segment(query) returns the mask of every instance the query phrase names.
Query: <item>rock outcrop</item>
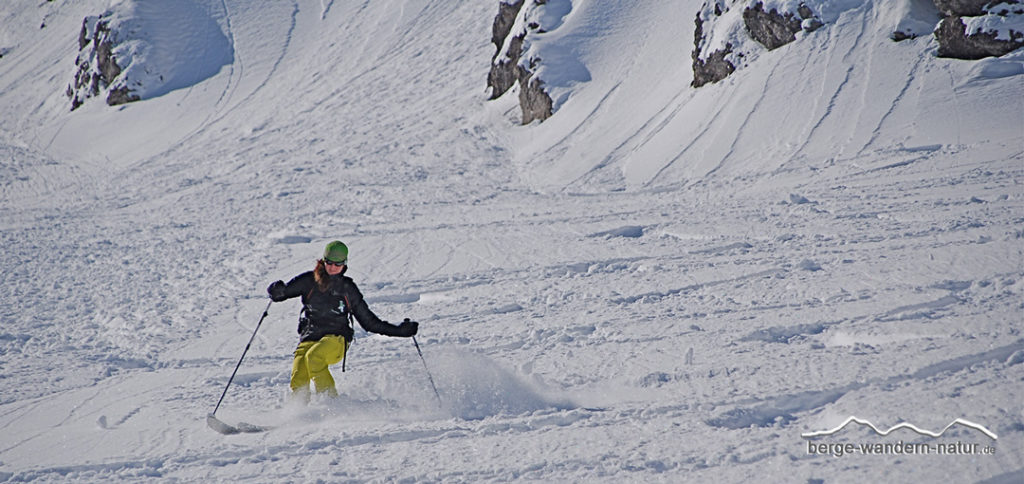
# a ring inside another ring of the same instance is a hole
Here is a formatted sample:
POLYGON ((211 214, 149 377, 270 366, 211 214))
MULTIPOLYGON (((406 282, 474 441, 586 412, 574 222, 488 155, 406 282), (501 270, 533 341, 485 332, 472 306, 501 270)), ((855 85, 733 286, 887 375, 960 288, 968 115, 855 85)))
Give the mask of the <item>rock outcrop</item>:
POLYGON ((939 45, 937 56, 969 60, 1001 56, 1024 46, 1024 33, 1006 25, 1006 20, 1024 18, 1024 7, 1019 0, 1001 0, 997 1, 979 0, 934 0, 943 17, 934 32, 934 36, 939 45))
POLYGON ((66 92, 71 101, 72 110, 76 109, 90 98, 105 97, 106 103, 113 106, 161 96, 175 90, 192 86, 217 74, 223 66, 233 62, 233 46, 221 26, 206 7, 193 0, 177 0, 170 2, 143 0, 118 0, 100 15, 86 17, 79 32, 76 65, 66 92))
POLYGON ((553 113, 553 102, 551 98, 545 90, 543 81, 535 75, 532 70, 520 66, 518 70, 519 74, 520 89, 519 94, 520 107, 522 112, 522 124, 525 125, 537 120, 542 121, 550 117, 553 113))
POLYGON ((705 2, 695 21, 694 49, 691 55, 694 77, 691 86, 698 87, 722 80, 734 72, 739 62, 754 53, 743 51, 741 47, 723 39, 732 39, 737 35, 743 35, 768 50, 773 50, 795 41, 800 31, 811 32, 824 25, 809 6, 801 3, 794 12, 780 12, 776 8, 766 9, 762 1, 736 0, 727 2, 723 0, 714 0, 705 2), (721 25, 717 36, 711 30, 721 25), (736 31, 742 28, 742 34, 736 31))
POLYGON ((490 99, 496 99, 512 88, 518 78, 517 66, 522 52, 522 44, 527 32, 521 32, 511 38, 509 36, 525 0, 516 0, 512 3, 500 2, 499 7, 499 12, 495 18, 492 27, 492 42, 497 49, 492 57, 491 69, 488 75, 488 85, 491 89, 490 99), (500 54, 504 55, 499 59, 500 54))
POLYGON ((987 13, 985 7, 989 4, 1003 3, 1002 1, 982 0, 932 0, 943 16, 978 16, 987 13))
POLYGON ((66 94, 71 100, 71 110, 77 109, 90 97, 99 96, 104 90, 108 90, 107 105, 116 105, 139 100, 139 96, 131 93, 125 85, 115 86, 115 81, 122 71, 113 52, 118 40, 109 26, 108 20, 102 17, 87 17, 83 22, 78 41, 79 53, 76 59, 77 68, 72 83, 67 86, 66 94))
POLYGON ((754 5, 743 10, 744 25, 750 37, 765 47, 769 50, 774 50, 796 40, 796 34, 804 29, 802 21, 812 19, 806 30, 810 32, 822 26, 821 21, 814 21, 813 13, 807 5, 801 4, 798 8, 797 14, 790 12, 781 13, 774 9, 770 11, 764 11, 763 3, 759 2, 754 5))
POLYGON ((526 20, 529 9, 543 8, 547 0, 502 0, 499 5, 499 12, 494 20, 492 28, 492 41, 497 49, 492 59, 491 69, 488 75, 488 86, 491 90, 490 99, 497 99, 518 83, 519 87, 519 102, 522 113, 522 124, 528 124, 537 120, 543 121, 553 114, 553 101, 545 90, 543 81, 535 75, 541 58, 525 56, 526 41, 530 35, 544 32, 540 25, 526 20))
POLYGON ((699 13, 695 20, 694 49, 691 56, 694 76, 691 86, 700 87, 706 84, 723 80, 735 71, 735 66, 725 58, 732 53, 732 43, 726 43, 724 47, 708 54, 701 59, 701 44, 704 39, 703 21, 699 13))
MULTIPOLYGON (((722 80, 758 56, 758 50, 749 39, 767 51, 777 49, 796 40, 801 32, 809 33, 823 26, 822 13, 815 10, 828 8, 828 2, 807 0, 793 8, 789 2, 748 0, 706 0, 695 21, 694 49, 692 53, 693 87, 699 87, 722 80), (779 5, 787 5, 794 11, 778 11, 779 5)), ((1001 56, 1024 46, 1024 19, 1024 0, 913 0, 910 4, 898 5, 890 15, 897 22, 888 37, 896 42, 933 34, 938 44, 936 56, 963 59, 978 59, 991 56, 1001 56)), ((833 5, 826 18, 833 22, 838 14, 833 5)))

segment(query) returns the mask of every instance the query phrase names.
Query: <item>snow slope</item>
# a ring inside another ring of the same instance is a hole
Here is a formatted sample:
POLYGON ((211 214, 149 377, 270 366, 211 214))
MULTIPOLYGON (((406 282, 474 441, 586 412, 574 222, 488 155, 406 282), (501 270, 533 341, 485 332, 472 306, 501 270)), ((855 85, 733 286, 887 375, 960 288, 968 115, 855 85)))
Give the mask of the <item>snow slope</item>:
MULTIPOLYGON (((848 2, 833 24, 757 58, 724 82, 697 90, 688 87, 692 23, 701 2, 574 2, 559 26, 537 44, 587 71, 560 86, 561 109, 545 123, 518 128, 513 96, 486 102, 490 25, 498 2, 373 1, 199 2, 188 11, 216 23, 231 44, 231 62, 204 79, 145 101, 112 108, 94 98, 72 113, 63 91, 71 78, 81 20, 111 7, 103 0, 35 2, 16 0, 0 6, 0 286, 0 481, 328 481, 816 482, 883 481, 1019 482, 1024 476, 1024 336, 1021 332, 1024 303, 1024 82, 1021 54, 975 62, 935 59, 929 38, 889 42, 890 2, 848 2), (217 416, 278 426, 262 434, 222 436, 204 425, 265 306, 265 285, 309 269, 328 240, 348 242, 352 274, 377 314, 393 322, 408 316, 421 322, 420 347, 443 400, 438 406, 411 341, 357 333, 344 375, 335 369, 342 397, 300 408, 286 403, 298 303, 273 304, 217 416), (992 454, 865 455, 810 452, 812 444, 897 442, 992 446, 992 454), (806 439, 801 435, 835 428, 853 415, 885 429, 904 422, 936 432, 959 418, 982 425, 998 438, 957 425, 937 439, 900 429, 885 437, 857 425, 828 438, 806 439)), ((175 34, 154 24, 151 38, 175 34)))
MULTIPOLYGON (((886 151, 937 145, 965 145, 1011 140, 1019 147, 1022 104, 1019 75, 1024 57, 1019 53, 975 63, 934 58, 935 44, 930 35, 899 43, 885 40, 904 19, 920 16, 906 9, 905 2, 844 0, 840 2, 806 2, 830 27, 810 33, 801 32, 797 43, 770 53, 745 34, 739 6, 745 2, 719 2, 736 5, 718 21, 705 25, 712 45, 729 43, 745 57, 733 60, 739 71, 718 85, 689 90, 693 15, 667 15, 673 8, 660 4, 632 7, 623 15, 598 2, 580 2, 563 25, 533 46, 534 55, 557 64, 570 50, 590 68, 592 81, 581 85, 555 78, 554 98, 569 97, 542 135, 526 129, 515 159, 529 166, 535 185, 586 189, 594 183, 630 188, 696 183, 712 173, 732 177, 760 177, 775 170, 832 163, 886 151)), ((795 11, 797 2, 768 2, 766 9, 788 3, 788 11, 795 11)), ((700 8, 676 6, 674 10, 696 11, 700 8)), ((579 69, 567 61, 569 73, 579 69)))

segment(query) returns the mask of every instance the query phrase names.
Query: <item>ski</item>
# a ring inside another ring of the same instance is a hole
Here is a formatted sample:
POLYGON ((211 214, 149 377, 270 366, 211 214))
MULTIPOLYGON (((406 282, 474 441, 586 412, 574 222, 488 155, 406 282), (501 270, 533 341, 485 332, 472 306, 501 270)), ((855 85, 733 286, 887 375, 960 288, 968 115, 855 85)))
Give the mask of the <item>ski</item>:
POLYGON ((231 425, 224 422, 219 419, 212 414, 207 416, 207 423, 210 428, 224 435, 232 435, 242 433, 257 433, 266 431, 271 429, 274 427, 264 426, 260 426, 244 422, 240 422, 235 425, 231 425))

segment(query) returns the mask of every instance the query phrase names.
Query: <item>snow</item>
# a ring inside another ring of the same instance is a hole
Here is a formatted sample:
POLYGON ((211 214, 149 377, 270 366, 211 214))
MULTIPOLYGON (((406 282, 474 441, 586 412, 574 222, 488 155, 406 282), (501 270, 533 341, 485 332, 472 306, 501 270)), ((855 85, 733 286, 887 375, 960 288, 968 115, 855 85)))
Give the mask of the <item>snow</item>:
POLYGON ((1024 475, 1024 320, 1024 64, 1021 53, 973 62, 936 58, 930 35, 892 43, 894 25, 919 29, 926 8, 889 2, 819 2, 827 25, 778 50, 761 52, 724 82, 689 88, 693 22, 702 2, 555 2, 537 19, 552 26, 532 44, 560 104, 553 118, 519 127, 514 94, 487 101, 490 27, 499 1, 194 1, 155 21, 148 2, 14 0, 0 8, 0 342, 0 481, 251 481, 834 482, 1019 482, 1024 475), (410 340, 357 333, 338 385, 342 397, 297 405, 286 398, 299 304, 273 303, 216 415, 224 421, 275 426, 265 433, 223 436, 205 425, 266 304, 266 285, 310 269, 328 240, 343 239, 351 249, 349 270, 377 314, 391 321, 418 320, 423 361, 410 340), (110 10, 136 15, 142 41, 165 51, 141 64, 170 68, 146 100, 112 108, 96 97, 72 113, 66 96, 83 19, 110 10), (893 444, 897 442, 993 446, 991 455, 817 455, 807 444, 893 444), (901 429, 883 437, 858 424, 810 441, 801 435, 835 429, 853 416, 887 430, 904 423, 936 433, 958 419, 980 424, 998 437, 955 425, 938 439, 901 429), (227 41, 228 55, 187 62, 184 47, 200 40, 227 41))

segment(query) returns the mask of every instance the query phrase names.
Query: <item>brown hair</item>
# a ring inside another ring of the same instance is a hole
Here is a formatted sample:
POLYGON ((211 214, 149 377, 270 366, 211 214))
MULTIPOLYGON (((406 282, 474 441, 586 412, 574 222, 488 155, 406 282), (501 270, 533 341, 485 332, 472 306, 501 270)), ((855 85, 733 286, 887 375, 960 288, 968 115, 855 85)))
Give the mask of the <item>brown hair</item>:
POLYGON ((326 292, 330 285, 330 277, 326 270, 325 264, 322 258, 317 263, 314 272, 314 278, 320 292, 326 292))

